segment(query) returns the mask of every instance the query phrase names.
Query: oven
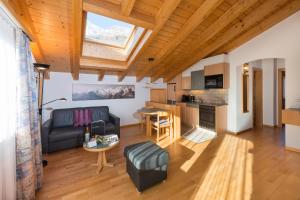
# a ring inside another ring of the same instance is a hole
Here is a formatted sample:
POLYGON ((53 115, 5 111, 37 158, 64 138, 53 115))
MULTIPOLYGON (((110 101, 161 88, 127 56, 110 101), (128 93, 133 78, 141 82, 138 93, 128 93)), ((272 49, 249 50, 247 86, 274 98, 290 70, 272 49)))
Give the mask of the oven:
POLYGON ((203 128, 211 130, 215 130, 215 106, 201 105, 199 105, 199 126, 203 128))
POLYGON ((217 74, 219 75, 215 75, 205 76, 205 89, 223 88, 223 74, 217 74))

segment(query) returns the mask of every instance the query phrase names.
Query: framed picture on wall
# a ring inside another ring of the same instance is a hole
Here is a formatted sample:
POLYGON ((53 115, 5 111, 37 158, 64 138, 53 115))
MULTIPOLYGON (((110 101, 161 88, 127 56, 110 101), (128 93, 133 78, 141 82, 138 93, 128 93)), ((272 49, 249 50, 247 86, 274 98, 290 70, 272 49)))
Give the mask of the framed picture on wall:
POLYGON ((75 101, 95 100, 116 99, 128 99, 135 98, 135 85, 125 85, 105 84, 73 84, 72 95, 72 100, 75 101))

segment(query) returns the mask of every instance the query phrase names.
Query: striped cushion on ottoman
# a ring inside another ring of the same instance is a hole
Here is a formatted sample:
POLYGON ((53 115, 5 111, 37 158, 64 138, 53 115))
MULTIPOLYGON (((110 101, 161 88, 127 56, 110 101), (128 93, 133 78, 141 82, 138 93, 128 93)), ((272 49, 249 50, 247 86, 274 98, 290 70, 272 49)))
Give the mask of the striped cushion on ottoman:
POLYGON ((140 192, 166 179, 167 177, 167 168, 169 160, 169 156, 168 152, 157 145, 151 141, 144 142, 135 144, 125 147, 124 152, 124 156, 126 157, 127 167, 127 171, 132 180, 140 192))

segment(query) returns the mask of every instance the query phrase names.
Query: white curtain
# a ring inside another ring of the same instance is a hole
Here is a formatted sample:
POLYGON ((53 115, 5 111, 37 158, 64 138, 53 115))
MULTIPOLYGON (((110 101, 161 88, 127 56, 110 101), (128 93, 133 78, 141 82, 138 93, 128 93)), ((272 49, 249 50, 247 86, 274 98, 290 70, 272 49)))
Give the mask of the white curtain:
POLYGON ((14 25, 7 16, 0 6, 0 95, 0 163, 0 199, 16 199, 16 155, 15 148, 16 114, 16 67, 16 54, 15 27, 14 25))

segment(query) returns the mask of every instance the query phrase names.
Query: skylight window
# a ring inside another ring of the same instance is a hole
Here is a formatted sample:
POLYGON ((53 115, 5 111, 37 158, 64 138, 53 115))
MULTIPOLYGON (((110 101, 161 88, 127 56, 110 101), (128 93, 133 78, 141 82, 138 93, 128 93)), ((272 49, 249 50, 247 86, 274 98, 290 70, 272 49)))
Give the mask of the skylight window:
POLYGON ((135 28, 135 26, 121 21, 95 14, 91 13, 87 13, 87 20, 85 38, 88 39, 107 45, 116 46, 116 47, 125 48, 129 40, 132 35, 135 28))

